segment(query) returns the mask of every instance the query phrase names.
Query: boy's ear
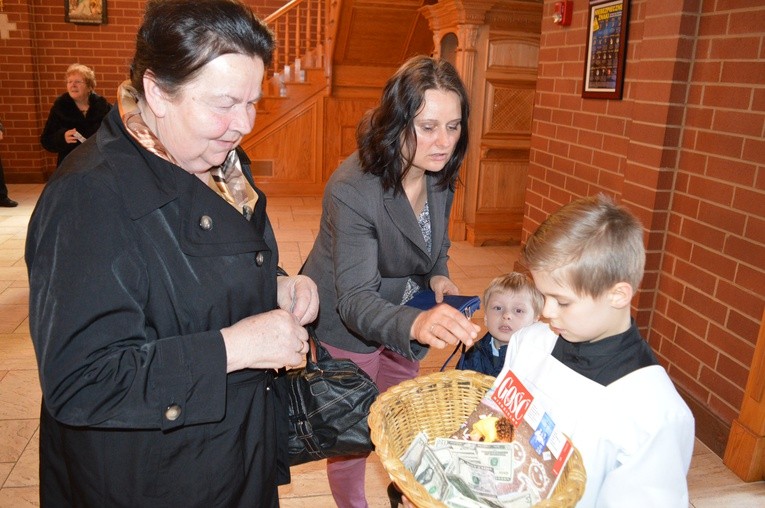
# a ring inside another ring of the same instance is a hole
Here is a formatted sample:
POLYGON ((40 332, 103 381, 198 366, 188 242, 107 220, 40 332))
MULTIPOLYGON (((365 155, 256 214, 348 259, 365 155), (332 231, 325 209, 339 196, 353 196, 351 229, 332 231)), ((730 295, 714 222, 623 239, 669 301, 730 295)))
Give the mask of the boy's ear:
POLYGON ((631 301, 634 294, 634 291, 630 283, 625 282, 617 282, 609 291, 609 298, 611 306, 615 308, 622 308, 631 306, 631 301))

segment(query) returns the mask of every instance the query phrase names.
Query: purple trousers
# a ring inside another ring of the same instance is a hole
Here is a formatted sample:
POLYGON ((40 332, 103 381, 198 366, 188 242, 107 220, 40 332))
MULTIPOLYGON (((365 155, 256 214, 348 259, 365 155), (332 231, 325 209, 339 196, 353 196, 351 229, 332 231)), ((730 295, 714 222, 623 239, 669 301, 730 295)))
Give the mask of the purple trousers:
MULTIPOLYGON (((419 362, 406 359, 399 354, 382 347, 371 353, 354 353, 334 347, 324 343, 325 347, 333 357, 351 359, 375 381, 381 393, 405 380, 411 379, 417 376, 419 371, 419 362)), ((365 485, 366 456, 356 457, 336 457, 327 460, 327 475, 331 491, 338 508, 366 508, 365 485)))

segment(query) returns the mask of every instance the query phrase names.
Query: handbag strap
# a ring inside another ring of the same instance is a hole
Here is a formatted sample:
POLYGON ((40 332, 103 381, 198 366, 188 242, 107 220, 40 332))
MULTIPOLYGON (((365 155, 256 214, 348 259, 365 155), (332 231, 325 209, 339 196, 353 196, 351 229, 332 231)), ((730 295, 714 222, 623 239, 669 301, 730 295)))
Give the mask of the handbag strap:
POLYGON ((307 330, 309 338, 308 342, 309 346, 308 350, 306 353, 306 365, 316 365, 320 359, 321 360, 332 359, 331 355, 321 343, 316 334, 315 325, 306 325, 305 328, 307 330))
POLYGON ((456 366, 457 369, 460 369, 464 360, 464 356, 466 351, 466 347, 464 343, 460 342, 456 345, 454 350, 447 359, 439 370, 443 372, 457 352, 461 349, 461 353, 456 366))

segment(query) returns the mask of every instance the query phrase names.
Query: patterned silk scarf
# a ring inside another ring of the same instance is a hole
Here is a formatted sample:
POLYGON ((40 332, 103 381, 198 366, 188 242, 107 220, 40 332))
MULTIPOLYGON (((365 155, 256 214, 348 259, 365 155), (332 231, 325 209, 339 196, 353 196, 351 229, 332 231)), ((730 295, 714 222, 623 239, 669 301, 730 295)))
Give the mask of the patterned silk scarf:
POLYGON ((245 217, 249 220, 253 212, 255 203, 258 197, 253 188, 248 184, 241 168, 241 162, 235 150, 232 150, 222 165, 210 169, 211 180, 210 178, 209 186, 236 208, 242 212, 245 217))
MULTIPOLYGON (((210 169, 209 187, 250 220, 258 198, 257 194, 247 181, 243 173, 240 160, 235 150, 231 150, 223 164, 210 169)), ((161 158, 179 166, 177 162, 143 120, 138 104, 138 94, 127 80, 120 85, 118 92, 118 104, 120 115, 129 133, 147 150, 161 158)))

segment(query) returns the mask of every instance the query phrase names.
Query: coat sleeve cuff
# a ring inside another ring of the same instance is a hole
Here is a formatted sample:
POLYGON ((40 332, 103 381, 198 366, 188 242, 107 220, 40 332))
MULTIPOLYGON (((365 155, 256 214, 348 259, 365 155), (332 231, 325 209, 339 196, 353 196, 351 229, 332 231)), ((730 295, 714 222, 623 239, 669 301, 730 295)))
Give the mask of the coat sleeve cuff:
POLYGON ((226 386, 226 354, 222 336, 219 331, 202 333, 171 339, 161 340, 158 349, 161 365, 161 373, 154 379, 155 387, 159 394, 159 406, 161 426, 162 430, 168 430, 187 425, 220 421, 225 416, 226 386))

